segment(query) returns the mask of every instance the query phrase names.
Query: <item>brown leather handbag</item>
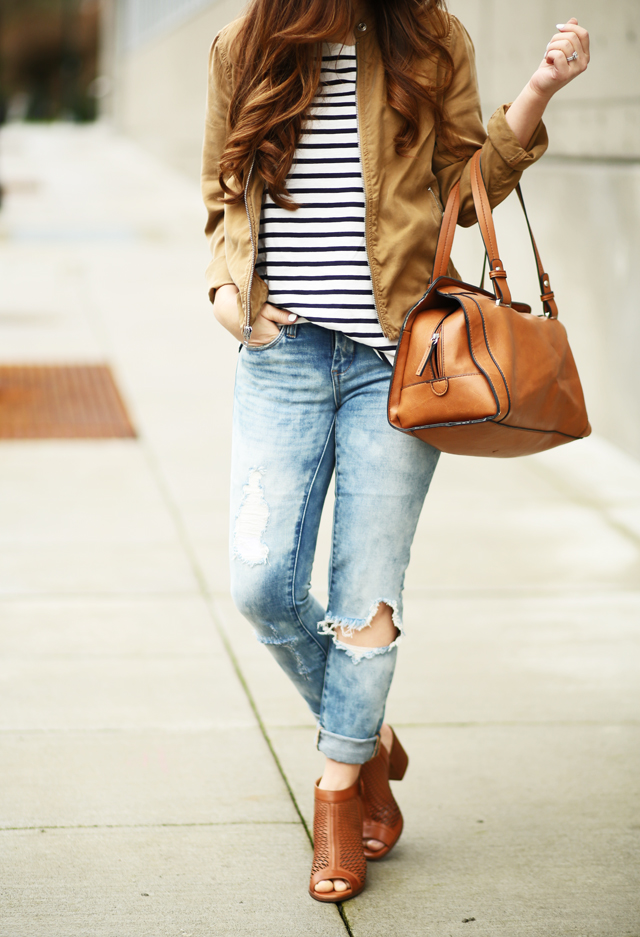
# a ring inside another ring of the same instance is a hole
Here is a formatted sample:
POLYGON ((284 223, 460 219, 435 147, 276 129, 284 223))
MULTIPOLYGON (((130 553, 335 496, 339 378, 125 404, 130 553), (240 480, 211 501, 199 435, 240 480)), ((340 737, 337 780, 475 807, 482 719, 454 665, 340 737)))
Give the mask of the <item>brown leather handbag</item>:
POLYGON ((530 306, 512 301, 503 264, 499 257, 491 211, 482 176, 479 150, 470 161, 472 192, 481 233, 485 245, 494 294, 446 276, 459 210, 459 183, 452 189, 443 219, 430 286, 405 319, 397 351, 388 402, 388 420, 394 428, 417 437, 445 452, 473 456, 514 457, 543 451, 591 434, 583 392, 564 326, 558 320, 558 310, 527 217, 521 190, 517 189, 527 223, 538 268, 543 315, 532 315, 530 306))

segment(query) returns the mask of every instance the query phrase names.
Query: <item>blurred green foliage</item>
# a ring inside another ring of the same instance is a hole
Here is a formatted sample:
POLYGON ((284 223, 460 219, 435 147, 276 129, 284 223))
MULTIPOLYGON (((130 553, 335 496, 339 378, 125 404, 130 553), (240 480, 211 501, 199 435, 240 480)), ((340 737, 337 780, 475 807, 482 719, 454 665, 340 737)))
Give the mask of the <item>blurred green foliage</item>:
POLYGON ((92 120, 96 115, 96 97, 91 93, 97 70, 99 15, 99 0, 0 0, 0 118, 4 109, 12 119, 41 120, 68 119, 81 121, 92 120))

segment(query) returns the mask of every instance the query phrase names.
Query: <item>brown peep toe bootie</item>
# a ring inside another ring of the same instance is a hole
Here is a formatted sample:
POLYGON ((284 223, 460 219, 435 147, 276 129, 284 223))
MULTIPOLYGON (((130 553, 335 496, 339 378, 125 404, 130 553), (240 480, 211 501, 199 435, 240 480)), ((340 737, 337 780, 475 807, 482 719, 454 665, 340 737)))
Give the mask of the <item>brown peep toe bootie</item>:
POLYGON ((363 818, 359 792, 359 781, 346 790, 333 791, 322 790, 315 784, 314 832, 314 855, 309 890, 310 895, 317 901, 335 903, 352 899, 364 889, 366 875, 366 864, 362 840, 362 826, 363 818), (348 884, 347 891, 320 893, 315 890, 315 885, 324 880, 341 880, 348 884))
POLYGON ((362 836, 364 841, 372 839, 384 842, 384 847, 378 850, 371 850, 364 846, 365 857, 370 860, 382 859, 394 846, 402 833, 403 825, 402 815, 389 785, 389 780, 402 780, 408 765, 408 757, 394 732, 392 747, 389 753, 381 743, 378 753, 361 767, 360 784, 363 814, 362 836))

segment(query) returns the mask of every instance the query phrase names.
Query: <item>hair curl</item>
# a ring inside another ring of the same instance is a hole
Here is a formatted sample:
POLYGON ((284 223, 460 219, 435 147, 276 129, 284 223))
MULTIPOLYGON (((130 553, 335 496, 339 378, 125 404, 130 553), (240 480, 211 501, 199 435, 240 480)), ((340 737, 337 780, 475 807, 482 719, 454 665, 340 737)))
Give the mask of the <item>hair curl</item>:
MULTIPOLYGON (((220 184, 230 204, 240 201, 253 162, 275 204, 292 210, 297 207, 286 190, 286 181, 305 119, 320 82, 322 42, 351 35, 357 18, 353 0, 253 0, 235 41, 237 81, 229 116, 230 131, 220 161, 220 184)), ((419 105, 427 105, 433 112, 437 132, 443 134, 452 153, 458 152, 458 145, 443 116, 443 97, 453 78, 453 61, 444 41, 449 28, 445 0, 370 0, 386 77, 388 103, 403 119, 403 124, 394 141, 397 154, 408 157, 419 135, 419 105), (416 63, 422 60, 436 62, 441 81, 430 82, 416 70, 416 63)))

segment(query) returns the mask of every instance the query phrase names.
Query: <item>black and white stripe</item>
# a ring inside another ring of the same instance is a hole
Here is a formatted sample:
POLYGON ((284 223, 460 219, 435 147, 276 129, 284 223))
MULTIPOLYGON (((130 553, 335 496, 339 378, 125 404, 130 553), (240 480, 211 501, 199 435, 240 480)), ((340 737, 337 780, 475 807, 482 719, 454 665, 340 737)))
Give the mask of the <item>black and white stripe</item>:
POLYGON ((300 207, 295 211, 280 209, 267 194, 262 207, 257 272, 269 285, 269 302, 320 326, 341 331, 354 340, 371 346, 391 356, 396 348, 384 335, 377 316, 365 243, 365 201, 358 135, 356 100, 356 48, 327 43, 323 53, 321 86, 312 106, 307 126, 300 139, 287 181, 288 191, 300 207))

